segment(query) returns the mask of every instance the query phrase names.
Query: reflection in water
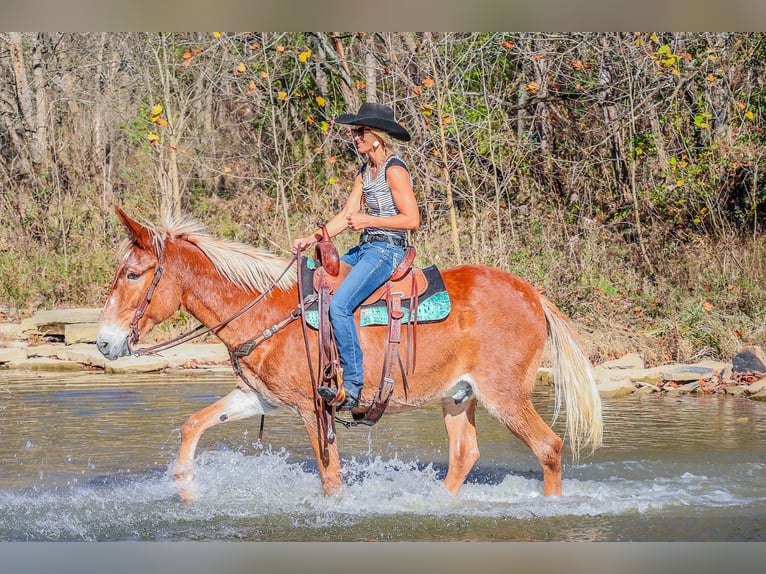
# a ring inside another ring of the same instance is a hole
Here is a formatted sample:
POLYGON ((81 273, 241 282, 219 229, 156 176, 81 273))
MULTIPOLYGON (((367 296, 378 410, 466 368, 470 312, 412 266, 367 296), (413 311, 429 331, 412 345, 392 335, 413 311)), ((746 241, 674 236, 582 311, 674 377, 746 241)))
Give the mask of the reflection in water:
MULTIPOLYGON (((20 540, 393 540, 766 540, 766 494, 761 484, 766 462, 766 405, 738 397, 637 397, 604 401, 605 446, 575 466, 566 453, 562 498, 543 498, 541 469, 527 448, 481 409, 476 416, 482 457, 457 498, 449 497, 441 483, 446 472, 447 444, 439 407, 385 417, 373 428, 338 429, 346 486, 342 497, 322 495, 311 448, 297 416, 285 409, 267 418, 263 443, 258 441, 258 419, 221 425, 205 433, 198 449, 197 478, 202 498, 191 506, 178 501, 170 473, 179 445, 179 429, 187 417, 232 389, 232 377, 160 375, 44 374, 0 371, 0 540, 20 540)), ((551 421, 553 408, 550 388, 539 388, 535 402, 545 420, 551 421)), ((563 419, 553 427, 563 433, 563 419)))

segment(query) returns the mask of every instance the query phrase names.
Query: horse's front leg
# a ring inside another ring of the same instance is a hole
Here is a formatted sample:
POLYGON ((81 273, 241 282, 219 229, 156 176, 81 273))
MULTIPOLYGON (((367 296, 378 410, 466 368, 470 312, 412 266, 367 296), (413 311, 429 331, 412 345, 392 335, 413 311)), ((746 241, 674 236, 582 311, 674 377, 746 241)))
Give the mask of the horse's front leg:
MULTIPOLYGON (((318 416, 312 405, 299 407, 299 412, 305 426, 317 460, 322 487, 326 494, 332 494, 340 492, 342 488, 342 477, 339 453, 336 441, 329 443, 326 436, 326 431, 321 431, 318 416)), ((320 416, 326 416, 323 412, 320 416)))
POLYGON ((179 455, 175 466, 174 477, 181 498, 187 502, 195 500, 198 494, 193 479, 194 456, 199 441, 202 435, 207 429, 225 422, 242 420, 259 414, 263 415, 274 408, 261 400, 255 392, 245 391, 238 388, 209 406, 190 416, 181 429, 181 436, 182 440, 179 455))

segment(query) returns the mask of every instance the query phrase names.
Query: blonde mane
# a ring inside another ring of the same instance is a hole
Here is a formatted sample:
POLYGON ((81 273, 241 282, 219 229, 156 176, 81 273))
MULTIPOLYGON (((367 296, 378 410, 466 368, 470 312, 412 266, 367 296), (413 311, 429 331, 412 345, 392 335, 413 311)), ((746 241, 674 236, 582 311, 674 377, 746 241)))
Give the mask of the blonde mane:
POLYGON ((213 237, 206 230, 203 224, 187 216, 167 216, 163 224, 149 227, 157 253, 162 251, 167 240, 174 239, 182 239, 195 245, 206 255, 221 275, 240 288, 263 293, 269 289, 276 281, 276 287, 287 290, 296 283, 295 272, 283 273, 290 262, 264 249, 233 241, 213 237))

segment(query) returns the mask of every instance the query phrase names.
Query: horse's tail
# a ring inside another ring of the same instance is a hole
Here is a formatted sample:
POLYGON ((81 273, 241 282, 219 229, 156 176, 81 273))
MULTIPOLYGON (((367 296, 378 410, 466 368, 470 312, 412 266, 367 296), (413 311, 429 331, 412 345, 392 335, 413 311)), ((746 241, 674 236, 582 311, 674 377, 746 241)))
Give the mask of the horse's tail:
POLYGON ((592 368, 589 360, 583 352, 567 319, 551 301, 541 295, 541 301, 551 342, 551 354, 555 392, 555 403, 554 420, 559 414, 563 394, 566 414, 567 432, 575 461, 585 446, 590 445, 591 453, 601 445, 603 429, 601 409, 601 402, 592 368))

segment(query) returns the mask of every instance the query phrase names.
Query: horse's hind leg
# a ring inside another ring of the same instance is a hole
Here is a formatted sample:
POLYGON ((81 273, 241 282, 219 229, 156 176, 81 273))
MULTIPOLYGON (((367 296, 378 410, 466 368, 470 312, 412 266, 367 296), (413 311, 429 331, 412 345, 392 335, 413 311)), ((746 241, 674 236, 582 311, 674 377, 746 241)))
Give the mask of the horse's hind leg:
POLYGON ((478 447, 475 424, 475 412, 476 400, 473 396, 458 404, 450 397, 442 399, 442 407, 449 443, 449 466, 447 475, 444 482, 445 486, 452 496, 456 496, 464 481, 473 466, 480 456, 478 447))
POLYGON ((181 497, 185 502, 193 501, 197 495, 193 482, 193 467, 194 455, 199 441, 203 433, 208 429, 224 422, 242 420, 258 414, 265 414, 266 410, 256 394, 251 392, 246 392, 237 388, 211 405, 190 416, 181 429, 181 436, 182 440, 179 455, 175 466, 174 477, 181 497))
POLYGON ((544 489, 544 496, 560 496, 562 492, 562 449, 563 441, 541 418, 528 398, 522 399, 516 397, 510 405, 506 400, 501 408, 496 404, 484 403, 488 411, 504 423, 514 435, 521 439, 532 451, 543 469, 544 489))

